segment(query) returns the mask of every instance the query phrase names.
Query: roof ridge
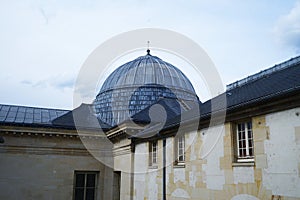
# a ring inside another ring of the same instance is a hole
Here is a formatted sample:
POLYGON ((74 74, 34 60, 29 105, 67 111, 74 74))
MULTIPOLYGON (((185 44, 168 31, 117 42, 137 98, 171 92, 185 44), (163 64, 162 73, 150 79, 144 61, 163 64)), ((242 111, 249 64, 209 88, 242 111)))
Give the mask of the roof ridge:
POLYGON ((297 56, 278 64, 276 64, 272 67, 266 69, 252 75, 248 76, 245 78, 239 80, 227 85, 226 87, 226 91, 228 91, 241 86, 251 83, 266 76, 294 66, 300 63, 300 56, 297 56))
POLYGON ((38 109, 42 109, 47 110, 45 109, 49 110, 64 111, 72 111, 69 109, 63 109, 49 108, 41 107, 27 106, 21 105, 7 104, 1 104, 0 102, 0 106, 5 106, 16 107, 29 108, 38 109))

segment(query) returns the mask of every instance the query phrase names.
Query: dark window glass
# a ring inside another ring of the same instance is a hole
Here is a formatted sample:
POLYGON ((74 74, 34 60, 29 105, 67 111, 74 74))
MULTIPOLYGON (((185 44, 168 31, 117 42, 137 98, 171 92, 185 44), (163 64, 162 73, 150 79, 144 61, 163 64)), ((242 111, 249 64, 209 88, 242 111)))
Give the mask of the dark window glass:
POLYGON ((95 199, 96 185, 96 177, 97 173, 95 172, 75 172, 75 178, 74 195, 74 199, 77 200, 93 200, 95 199))
POLYGON ((95 187, 95 174, 87 174, 87 185, 85 186, 90 187, 95 187))
POLYGON ((86 200, 94 200, 95 194, 95 189, 93 188, 91 189, 86 189, 86 200))
POLYGON ((81 189, 75 189, 75 200, 84 200, 84 189, 83 188, 81 189))
POLYGON ((84 187, 85 178, 85 174, 77 174, 76 177, 76 187, 84 187))

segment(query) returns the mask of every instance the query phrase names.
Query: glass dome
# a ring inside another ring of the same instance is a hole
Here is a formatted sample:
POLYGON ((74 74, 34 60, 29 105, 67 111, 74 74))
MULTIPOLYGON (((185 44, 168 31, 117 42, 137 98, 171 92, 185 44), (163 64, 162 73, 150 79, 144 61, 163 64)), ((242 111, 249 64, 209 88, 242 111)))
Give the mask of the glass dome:
POLYGON ((108 76, 103 85, 94 102, 96 113, 100 119, 108 124, 113 126, 123 121, 134 114, 153 104, 159 100, 159 98, 175 98, 188 101, 199 101, 194 89, 190 81, 179 69, 172 65, 155 56, 152 56, 148 51, 147 55, 139 57, 132 61, 126 63, 119 67, 108 76))

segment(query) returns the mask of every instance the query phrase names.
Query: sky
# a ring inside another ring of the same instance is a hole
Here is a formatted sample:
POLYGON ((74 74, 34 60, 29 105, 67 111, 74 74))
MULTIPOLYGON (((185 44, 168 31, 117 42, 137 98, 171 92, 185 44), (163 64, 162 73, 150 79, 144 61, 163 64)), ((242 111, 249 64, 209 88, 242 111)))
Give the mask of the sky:
POLYGON ((296 56, 300 55, 300 1, 292 0, 255 1, 251 0, 213 0, 207 1, 197 0, 167 0, 163 1, 155 0, 113 0, 91 1, 68 0, 62 1, 56 0, 18 0, 6 1, 0 0, 0 70, 0 104, 6 104, 53 108, 73 109, 73 95, 74 83, 82 65, 94 49, 110 38, 124 32, 142 28, 158 28, 171 30, 182 34, 190 38, 202 47, 213 61, 225 85, 253 74, 296 56))

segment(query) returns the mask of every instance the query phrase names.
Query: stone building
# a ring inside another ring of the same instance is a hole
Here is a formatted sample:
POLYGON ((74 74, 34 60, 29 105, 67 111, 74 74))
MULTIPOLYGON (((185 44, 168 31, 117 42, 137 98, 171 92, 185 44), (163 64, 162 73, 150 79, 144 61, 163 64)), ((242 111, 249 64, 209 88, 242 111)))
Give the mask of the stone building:
POLYGON ((229 85, 224 93, 206 102, 200 102, 192 85, 186 76, 174 66, 149 53, 117 68, 105 81, 93 104, 84 104, 73 110, 63 110, 7 105, 0 105, 0 134, 1 138, 0 151, 1 158, 0 171, 0 199, 125 199, 163 199, 233 199, 300 199, 300 57, 294 58, 229 85))

